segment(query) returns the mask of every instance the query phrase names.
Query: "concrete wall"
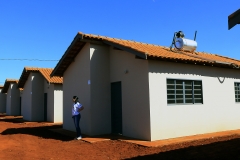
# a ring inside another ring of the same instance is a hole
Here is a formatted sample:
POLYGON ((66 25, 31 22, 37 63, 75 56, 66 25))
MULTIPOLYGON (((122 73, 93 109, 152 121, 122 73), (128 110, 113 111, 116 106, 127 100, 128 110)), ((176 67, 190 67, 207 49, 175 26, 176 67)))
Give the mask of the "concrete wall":
POLYGON ((32 117, 32 89, 32 75, 30 72, 30 76, 29 74, 27 81, 25 82, 24 89, 22 92, 21 103, 21 114, 25 120, 31 121, 32 117))
POLYGON ((32 121, 44 121, 44 80, 43 76, 39 73, 32 72, 32 121))
POLYGON ((63 78, 64 78, 63 83, 63 128, 69 130, 75 131, 75 129, 72 117, 72 109, 73 103, 72 99, 74 95, 78 96, 79 97, 79 101, 83 104, 85 108, 82 112, 82 117, 80 121, 80 124, 83 134, 88 134, 88 136, 91 132, 91 118, 92 118, 90 105, 91 107, 90 98, 90 85, 88 85, 88 80, 90 80, 90 44, 86 44, 75 58, 75 59, 67 69, 64 73, 63 78))
POLYGON ((62 84, 58 84, 48 83, 45 78, 44 81, 44 93, 47 93, 47 120, 48 122, 52 122, 56 123, 62 122, 63 112, 63 97, 62 84))
POLYGON ((144 139, 150 139, 150 119, 148 77, 148 61, 135 58, 135 55, 122 51, 112 49, 107 46, 92 44, 86 44, 82 50, 77 56, 73 62, 64 73, 63 92, 63 128, 74 131, 75 130, 71 116, 72 100, 72 96, 77 95, 80 101, 86 108, 82 111, 81 127, 84 134, 91 135, 106 134, 111 133, 111 82, 122 81, 122 103, 123 135, 133 137, 144 139), (129 70, 129 74, 125 74, 125 70, 129 70))
MULTIPOLYGON (((48 83, 46 79, 44 79, 44 93, 47 93, 47 121, 50 122, 54 122, 54 84, 48 83)), ((44 103, 43 106, 44 108, 44 103)))
POLYGON ((11 83, 9 86, 7 93, 6 111, 7 116, 8 115, 17 116, 21 115, 20 110, 20 90, 18 88, 16 83, 11 83))
POLYGON ((109 55, 109 47, 100 45, 91 44, 90 47, 90 75, 91 85, 90 83, 91 89, 91 118, 92 116, 91 123, 91 128, 92 126, 91 135, 107 134, 111 133, 111 101, 110 92, 111 88, 110 81, 109 55))
POLYGON ((10 84, 7 92, 6 101, 6 113, 7 115, 11 115, 11 93, 12 91, 11 87, 12 89, 12 84, 10 84))
POLYGON ((130 53, 123 51, 111 49, 110 54, 110 82, 114 82, 121 81, 122 85, 122 113, 123 135, 126 136, 133 137, 141 139, 150 140, 151 136, 150 129, 150 118, 149 97, 148 74, 148 60, 136 59, 134 55, 130 53), (125 73, 127 69, 128 73, 125 73))
POLYGON ((53 97, 54 101, 54 118, 53 122, 63 122, 63 88, 62 84, 54 84, 54 99, 53 97))
POLYGON ((17 84, 15 83, 13 84, 12 85, 11 100, 11 114, 14 115, 18 116, 21 115, 20 110, 20 91, 17 84))
POLYGON ((240 82, 240 75, 238 70, 220 68, 185 64, 156 61, 149 61, 149 82, 151 117, 151 140, 165 139, 184 136, 229 130, 240 129, 240 103, 235 102, 234 82, 240 82), (202 80, 203 96, 203 104, 173 105, 167 105, 167 96, 166 79, 168 78, 194 80, 202 80), (223 83, 219 82, 223 80, 223 83))
POLYGON ((6 113, 6 93, 1 93, 2 88, 1 90, 0 88, 0 113, 6 113))

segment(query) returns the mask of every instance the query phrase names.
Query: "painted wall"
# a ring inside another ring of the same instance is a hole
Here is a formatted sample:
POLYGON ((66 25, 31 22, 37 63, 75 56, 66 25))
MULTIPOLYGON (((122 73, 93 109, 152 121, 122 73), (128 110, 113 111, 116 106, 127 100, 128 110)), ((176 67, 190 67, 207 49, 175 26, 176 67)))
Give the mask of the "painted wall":
POLYGON ((32 72, 31 74, 32 76, 32 121, 44 121, 44 80, 43 76, 39 73, 32 72))
POLYGON ((54 92, 51 93, 54 93, 54 118, 53 122, 63 122, 63 88, 62 84, 54 84, 54 92))
POLYGON ((111 88, 110 81, 109 55, 109 48, 110 47, 101 45, 91 44, 90 47, 90 75, 91 85, 90 83, 91 91, 91 107, 91 128, 92 126, 91 135, 107 134, 111 133, 111 102, 110 92, 111 88))
POLYGON ((80 103, 86 108, 82 111, 81 116, 80 124, 83 134, 85 134, 90 135, 91 131, 91 122, 92 114, 91 116, 90 89, 90 85, 88 85, 88 80, 90 80, 90 44, 87 43, 82 49, 79 54, 75 57, 75 59, 67 69, 64 73, 63 78, 64 78, 63 83, 63 128, 68 130, 75 131, 75 129, 72 117, 72 107, 73 103, 72 99, 74 95, 78 96, 80 103))
POLYGON ((121 81, 122 85, 122 105, 123 135, 126 136, 149 140, 151 136, 150 131, 150 118, 149 97, 148 74, 148 61, 141 59, 136 59, 134 55, 130 53, 123 51, 111 49, 110 58, 110 82, 116 82, 121 81), (125 73, 127 69, 128 73, 125 73))
POLYGON ((2 88, 1 90, 0 88, 0 113, 6 113, 6 93, 1 93, 2 88))
POLYGON ((79 96, 81 102, 85 107, 84 111, 82 111, 81 127, 84 134, 91 135, 106 134, 111 133, 111 82, 122 81, 122 103, 123 135, 133 137, 144 139, 150 139, 150 119, 148 78, 148 61, 135 58, 135 55, 122 51, 110 49, 110 47, 93 44, 86 44, 82 50, 77 56, 73 62, 64 73, 63 92, 63 128, 74 131, 75 130, 71 116, 72 96, 75 95, 79 96), (126 68, 130 73, 125 74, 126 68), (88 80, 90 80, 91 84, 88 84, 88 80))
POLYGON ((10 83, 7 93, 7 97, 6 112, 7 115, 18 116, 20 115, 20 92, 18 88, 16 83, 10 83))
POLYGON ((156 61, 149 61, 149 82, 151 117, 151 140, 155 140, 172 138, 191 135, 229 130, 240 129, 240 103, 235 102, 234 82, 240 82, 240 75, 238 70, 220 68, 185 64, 156 61), (202 80, 203 96, 203 104, 185 105, 167 105, 167 96, 166 79, 168 78, 194 80, 202 80), (223 83, 219 82, 223 80, 223 83))
POLYGON ((11 94, 12 90, 11 87, 12 89, 12 84, 10 84, 7 92, 6 103, 6 113, 7 115, 11 115, 11 94))
POLYGON ((11 100, 11 115, 15 115, 17 116, 21 115, 20 110, 20 91, 17 84, 15 83, 13 84, 12 85, 11 100))
MULTIPOLYGON (((47 93, 47 121, 50 122, 54 122, 54 84, 49 83, 51 84, 49 84, 46 79, 42 80, 44 81, 44 93, 47 93)), ((43 106, 44 108, 44 103, 43 106)))
POLYGON ((30 76, 29 74, 27 81, 25 82, 24 89, 22 92, 21 105, 21 114, 23 117, 23 119, 30 121, 32 120, 32 106, 31 108, 32 104, 32 75, 30 72, 30 76))

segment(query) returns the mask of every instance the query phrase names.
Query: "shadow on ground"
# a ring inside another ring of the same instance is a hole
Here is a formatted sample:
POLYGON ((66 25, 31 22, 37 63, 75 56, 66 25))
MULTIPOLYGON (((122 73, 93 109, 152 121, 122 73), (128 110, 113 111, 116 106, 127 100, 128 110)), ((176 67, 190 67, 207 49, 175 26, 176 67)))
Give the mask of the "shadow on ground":
POLYGON ((193 146, 185 148, 168 151, 150 155, 140 156, 127 159, 129 160, 179 160, 204 160, 208 159, 215 160, 240 160, 240 138, 236 138, 238 139, 229 140, 227 141, 217 142, 210 144, 198 146, 193 146))
POLYGON ((17 123, 21 123, 26 122, 20 117, 21 118, 15 117, 17 118, 6 118, 0 119, 0 122, 6 122, 17 123))
MULTIPOLYGON (((58 124, 53 124, 55 125, 47 126, 43 126, 29 127, 13 128, 9 128, 1 132, 1 135, 9 135, 22 134, 26 134, 40 137, 41 138, 50 139, 54 139, 64 141, 68 141, 73 140, 73 137, 65 135, 55 132, 52 131, 52 130, 60 128, 62 128, 62 125, 58 124)), ((13 119, 0 119, 0 123, 2 121, 6 122, 15 123, 21 123, 25 124, 23 123, 27 121, 25 121, 21 118, 17 118, 13 119)), ((39 123, 43 123, 44 124, 43 122, 39 122, 39 123)))

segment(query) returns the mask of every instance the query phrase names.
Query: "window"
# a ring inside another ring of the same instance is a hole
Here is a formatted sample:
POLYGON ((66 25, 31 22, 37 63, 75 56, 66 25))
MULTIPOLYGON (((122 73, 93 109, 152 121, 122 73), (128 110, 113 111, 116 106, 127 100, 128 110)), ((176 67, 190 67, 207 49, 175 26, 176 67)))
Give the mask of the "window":
POLYGON ((237 82, 234 83, 235 89, 235 102, 240 102, 240 83, 235 83, 237 82))
MULTIPOLYGON (((190 104, 203 103, 202 92, 202 81, 192 80, 183 80, 167 79, 167 103, 170 104, 190 104)), ((240 102, 240 98, 239 96, 239 100, 240 102)))

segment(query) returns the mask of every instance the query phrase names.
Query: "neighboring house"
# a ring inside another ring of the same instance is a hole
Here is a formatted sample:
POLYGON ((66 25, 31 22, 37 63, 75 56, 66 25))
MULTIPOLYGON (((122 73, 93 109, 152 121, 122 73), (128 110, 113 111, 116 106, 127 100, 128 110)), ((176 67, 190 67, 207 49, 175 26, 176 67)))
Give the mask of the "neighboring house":
POLYGON ((171 50, 167 47, 160 46, 143 43, 88 34, 84 34, 79 32, 74 39, 50 75, 64 77, 63 86, 63 128, 69 130, 75 131, 71 115, 71 100, 73 95, 77 95, 85 108, 82 112, 81 127, 83 133, 89 135, 93 135, 113 133, 119 133, 125 136, 137 138, 151 141, 207 133, 230 130, 240 129, 240 71, 239 69, 240 61, 219 55, 200 52, 192 52, 171 50))
POLYGON ((2 90, 1 92, 4 93, 6 93, 6 114, 9 115, 13 116, 17 116, 22 115, 20 113, 21 108, 20 107, 20 90, 17 85, 18 85, 18 80, 14 79, 6 79, 2 90))
POLYGON ((6 113, 6 93, 1 93, 1 92, 3 88, 2 84, 1 86, 0 84, 0 113, 6 113))
POLYGON ((56 77, 50 77, 50 73, 54 70, 50 68, 42 68, 24 67, 23 71, 19 80, 18 87, 23 89, 21 96, 22 96, 21 101, 21 112, 24 119, 30 121, 41 121, 58 122, 62 122, 62 78, 56 77))
POLYGON ((239 9, 233 13, 232 14, 228 16, 228 28, 229 30, 237 24, 240 24, 240 9, 239 9))

